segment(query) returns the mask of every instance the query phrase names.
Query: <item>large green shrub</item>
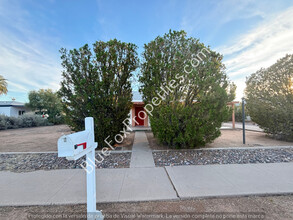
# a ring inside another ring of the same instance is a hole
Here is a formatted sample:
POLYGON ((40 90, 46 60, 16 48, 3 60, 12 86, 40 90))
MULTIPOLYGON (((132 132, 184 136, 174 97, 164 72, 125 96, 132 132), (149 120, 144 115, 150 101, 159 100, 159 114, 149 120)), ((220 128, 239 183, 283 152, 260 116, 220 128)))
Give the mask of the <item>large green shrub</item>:
POLYGON ((183 148, 193 148, 202 146, 212 141, 220 135, 220 129, 221 125, 228 117, 229 108, 227 106, 227 102, 233 100, 236 87, 228 81, 222 62, 222 56, 204 45, 194 38, 187 38, 184 31, 171 31, 162 37, 160 36, 144 46, 142 72, 140 79, 142 86, 141 90, 146 105, 145 109, 149 113, 152 130, 155 136, 162 142, 172 147, 183 148))
POLYGON ((258 124, 268 134, 277 139, 293 141, 293 55, 286 55, 285 57, 279 60, 273 65, 266 69, 261 69, 247 78, 246 85, 247 107, 252 120, 258 124))
POLYGON ((76 131, 84 129, 84 118, 90 116, 94 118, 95 128, 95 137, 100 147, 107 146, 104 141, 109 136, 108 141, 112 140, 113 145, 115 142, 115 136, 121 132, 125 126, 123 123, 128 116, 132 103, 132 92, 130 80, 132 73, 138 66, 138 59, 135 45, 130 43, 124 43, 115 39, 107 42, 98 41, 93 46, 93 53, 87 44, 79 49, 70 50, 68 53, 66 49, 61 49, 62 66, 64 67, 63 76, 59 93, 62 98, 63 108, 65 115, 66 122, 76 131))

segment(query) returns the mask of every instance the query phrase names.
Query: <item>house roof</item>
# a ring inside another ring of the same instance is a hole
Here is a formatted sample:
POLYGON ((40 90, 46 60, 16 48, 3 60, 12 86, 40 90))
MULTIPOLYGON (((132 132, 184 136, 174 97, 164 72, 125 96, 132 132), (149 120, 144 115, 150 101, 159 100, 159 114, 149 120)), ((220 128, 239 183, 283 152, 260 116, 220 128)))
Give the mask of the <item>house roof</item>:
POLYGON ((13 101, 0 101, 0 107, 13 107, 11 106, 18 107, 24 107, 25 105, 24 103, 13 101))
POLYGON ((142 101, 142 96, 138 91, 134 91, 132 92, 133 94, 132 102, 142 102, 143 100, 142 101))

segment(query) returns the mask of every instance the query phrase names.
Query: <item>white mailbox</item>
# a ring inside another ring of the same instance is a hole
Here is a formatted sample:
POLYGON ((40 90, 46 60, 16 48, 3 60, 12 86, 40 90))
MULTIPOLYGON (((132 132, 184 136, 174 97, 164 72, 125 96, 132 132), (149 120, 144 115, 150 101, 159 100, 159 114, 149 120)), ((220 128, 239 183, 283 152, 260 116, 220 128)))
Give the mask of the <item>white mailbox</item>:
POLYGON ((59 138, 58 143, 58 157, 65 157, 69 160, 76 160, 81 157, 85 155, 97 147, 97 143, 95 142, 94 141, 94 133, 89 130, 86 130, 79 132, 68 135, 65 135, 59 138))
POLYGON ((95 165, 95 148, 97 147, 97 143, 94 140, 94 122, 92 117, 86 117, 85 120, 85 130, 83 131, 67 135, 64 135, 58 139, 58 157, 65 157, 69 160, 76 160, 85 155, 86 155, 86 161, 87 167, 86 165, 87 176, 86 180, 87 184, 87 207, 88 219, 104 220, 104 216, 102 215, 101 211, 96 210, 96 188, 95 165), (90 171, 89 167, 90 163, 93 167, 90 171))

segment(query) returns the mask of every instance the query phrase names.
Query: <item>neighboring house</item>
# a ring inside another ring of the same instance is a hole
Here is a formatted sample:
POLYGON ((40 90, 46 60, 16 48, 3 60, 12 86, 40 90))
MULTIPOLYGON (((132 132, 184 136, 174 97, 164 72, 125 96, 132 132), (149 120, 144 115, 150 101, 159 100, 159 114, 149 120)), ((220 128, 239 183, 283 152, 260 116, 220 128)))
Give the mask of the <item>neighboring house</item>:
POLYGON ((5 115, 11 117, 17 117, 24 114, 26 111, 25 104, 20 102, 12 101, 0 101, 0 115, 5 115))
POLYGON ((133 128, 135 126, 142 126, 146 127, 150 126, 150 124, 148 116, 144 110, 144 102, 142 101, 142 97, 140 93, 136 91, 133 91, 133 99, 132 101, 133 105, 131 110, 130 111, 130 116, 133 128), (141 115, 138 115, 139 114, 141 115))

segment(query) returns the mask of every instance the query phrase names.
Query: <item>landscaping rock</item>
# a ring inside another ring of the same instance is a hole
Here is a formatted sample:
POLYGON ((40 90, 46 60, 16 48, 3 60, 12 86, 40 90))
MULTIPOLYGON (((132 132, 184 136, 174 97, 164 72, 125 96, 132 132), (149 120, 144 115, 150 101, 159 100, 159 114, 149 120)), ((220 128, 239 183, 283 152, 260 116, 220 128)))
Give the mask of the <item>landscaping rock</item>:
POLYGON ((196 165, 223 164, 237 164, 260 163, 272 163, 289 162, 293 162, 293 147, 288 148, 264 149, 229 149, 195 150, 177 150, 163 151, 153 152, 154 161, 156 166, 163 166, 196 165))
MULTIPOLYGON (((0 154, 0 171, 24 172, 28 172, 38 170, 68 169, 80 169, 82 163, 85 167, 86 165, 82 162, 85 161, 85 156, 75 161, 69 161, 65 158, 59 158, 57 153, 21 153, 17 154, 0 154)), ((131 153, 112 153, 108 156, 105 156, 103 161, 100 163, 96 162, 97 168, 128 168, 130 164, 131 153)), ((99 161, 103 160, 98 155, 96 152, 96 159, 99 161)))

